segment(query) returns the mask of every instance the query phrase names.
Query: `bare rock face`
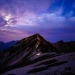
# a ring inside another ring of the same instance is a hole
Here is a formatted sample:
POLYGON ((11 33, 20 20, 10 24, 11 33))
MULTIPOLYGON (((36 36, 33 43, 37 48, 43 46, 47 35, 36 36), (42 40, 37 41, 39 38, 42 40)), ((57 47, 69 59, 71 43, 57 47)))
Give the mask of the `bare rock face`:
POLYGON ((1 60, 0 63, 1 68, 0 66, 0 72, 4 72, 12 69, 24 66, 38 62, 43 60, 46 59, 59 55, 61 53, 56 49, 54 48, 52 44, 47 41, 41 36, 38 34, 34 34, 36 35, 33 35, 29 37, 23 39, 18 42, 7 50, 1 53, 0 60, 1 60))
POLYGON ((74 42, 66 42, 66 43, 62 41, 61 41, 57 43, 53 44, 47 41, 41 36, 38 34, 34 34, 36 35, 33 35, 29 37, 25 38, 21 40, 11 47, 3 52, 0 52, 0 75, 75 75, 75 52, 74 52, 70 49, 75 49, 73 48, 74 42))

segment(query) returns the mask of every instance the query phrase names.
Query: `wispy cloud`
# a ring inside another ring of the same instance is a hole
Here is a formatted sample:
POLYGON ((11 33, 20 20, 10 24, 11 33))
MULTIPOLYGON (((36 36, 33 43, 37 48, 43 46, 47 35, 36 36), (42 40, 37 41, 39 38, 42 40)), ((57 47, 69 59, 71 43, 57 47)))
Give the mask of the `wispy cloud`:
MULTIPOLYGON (((5 0, 1 0, 0 3, 0 39, 6 40, 19 39, 20 39, 35 33, 39 33, 44 35, 44 38, 46 35, 46 37, 51 39, 52 38, 55 36, 58 38, 62 39, 61 35, 62 37, 63 35, 63 38, 67 37, 66 34, 69 36, 71 36, 75 33, 74 29, 75 25, 75 17, 74 10, 75 4, 74 2, 70 0, 71 1, 63 0, 9 0, 11 1, 5 0), (67 5, 68 3, 69 5, 69 6, 67 5), (68 32, 69 30, 69 34, 68 32)), ((54 39, 55 41, 55 38, 54 39)))

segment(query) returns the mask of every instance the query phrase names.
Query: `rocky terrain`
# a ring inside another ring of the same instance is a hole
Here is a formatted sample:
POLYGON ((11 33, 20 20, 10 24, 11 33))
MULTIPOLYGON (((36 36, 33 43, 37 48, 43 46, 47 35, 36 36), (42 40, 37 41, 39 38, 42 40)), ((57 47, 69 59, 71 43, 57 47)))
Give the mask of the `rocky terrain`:
POLYGON ((8 49, 0 53, 0 74, 3 75, 42 75, 40 74, 45 75, 75 75, 75 64, 74 66, 75 60, 75 54, 74 50, 72 51, 66 51, 66 47, 65 49, 63 49, 64 47, 63 46, 58 44, 57 45, 55 44, 57 43, 53 44, 47 41, 41 36, 38 34, 34 34, 36 35, 33 35, 29 37, 23 39, 18 42, 8 49), (56 46, 61 46, 60 47, 62 46, 63 48, 60 48, 56 46))
POLYGON ((56 42, 58 43, 53 43, 53 46, 61 52, 66 53, 75 52, 75 41, 65 42, 62 40, 60 41, 56 42))

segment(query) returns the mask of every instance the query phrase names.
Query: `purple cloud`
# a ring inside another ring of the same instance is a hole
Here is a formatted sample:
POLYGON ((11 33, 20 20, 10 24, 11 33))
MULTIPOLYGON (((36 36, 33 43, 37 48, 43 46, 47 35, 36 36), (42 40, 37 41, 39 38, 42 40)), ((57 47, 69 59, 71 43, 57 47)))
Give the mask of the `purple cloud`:
POLYGON ((5 20, 1 17, 0 18, 0 27, 1 27, 7 24, 7 21, 5 20))
MULTIPOLYGON (((50 39, 52 40, 61 39, 61 40, 66 38, 67 40, 67 36, 71 38, 72 35, 72 38, 75 32, 74 30, 75 26, 75 17, 73 16, 74 12, 73 10, 70 10, 65 16, 63 15, 62 14, 64 10, 64 7, 63 6, 65 1, 59 0, 9 0, 11 1, 5 0, 1 0, 0 3, 0 16, 1 14, 0 21, 0 40, 9 41, 13 39, 15 39, 15 40, 23 38, 32 34, 39 33, 45 37, 46 38, 50 40, 50 39), (50 9, 53 12, 49 12, 50 9), (58 4, 54 4, 56 3, 58 2, 58 4), (52 6, 52 10, 51 8, 52 6)), ((74 9, 74 6, 73 7, 74 9)))

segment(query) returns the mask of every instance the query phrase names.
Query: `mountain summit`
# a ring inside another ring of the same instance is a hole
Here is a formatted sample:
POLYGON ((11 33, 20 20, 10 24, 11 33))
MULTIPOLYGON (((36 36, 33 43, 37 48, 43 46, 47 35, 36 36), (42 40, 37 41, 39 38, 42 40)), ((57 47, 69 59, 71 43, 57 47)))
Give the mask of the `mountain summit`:
POLYGON ((74 58, 75 60, 75 52, 66 54, 63 54, 59 53, 59 51, 55 48, 56 46, 53 47, 53 44, 45 40, 41 35, 37 34, 33 35, 29 37, 23 39, 18 42, 14 45, 8 49, 1 53, 0 54, 0 71, 1 75, 36 75, 34 74, 39 75, 75 75, 75 70, 74 72, 75 68, 74 66, 75 61, 74 58))
POLYGON ((29 52, 30 49, 34 49, 32 50, 38 52, 40 51, 41 53, 50 52, 60 52, 58 51, 54 48, 52 44, 45 40, 42 36, 38 34, 35 34, 31 36, 23 39, 21 40, 11 48, 15 50, 17 49, 21 50, 26 50, 27 48, 29 52), (15 47, 16 49, 14 49, 15 47))
POLYGON ((37 62, 44 59, 45 58, 46 60, 47 56, 49 58, 53 56, 57 56, 55 55, 59 54, 59 51, 54 48, 52 44, 47 41, 41 36, 38 34, 34 34, 36 35, 33 35, 29 37, 23 39, 18 42, 3 53, 2 57, 0 57, 2 61, 0 61, 1 65, 1 66, 3 69, 4 71, 4 68, 8 70, 9 69, 11 69, 9 67, 13 68, 27 65, 27 64, 37 62), (38 61, 37 58, 37 57, 39 57, 38 61), (53 53, 55 54, 52 54, 53 53))

